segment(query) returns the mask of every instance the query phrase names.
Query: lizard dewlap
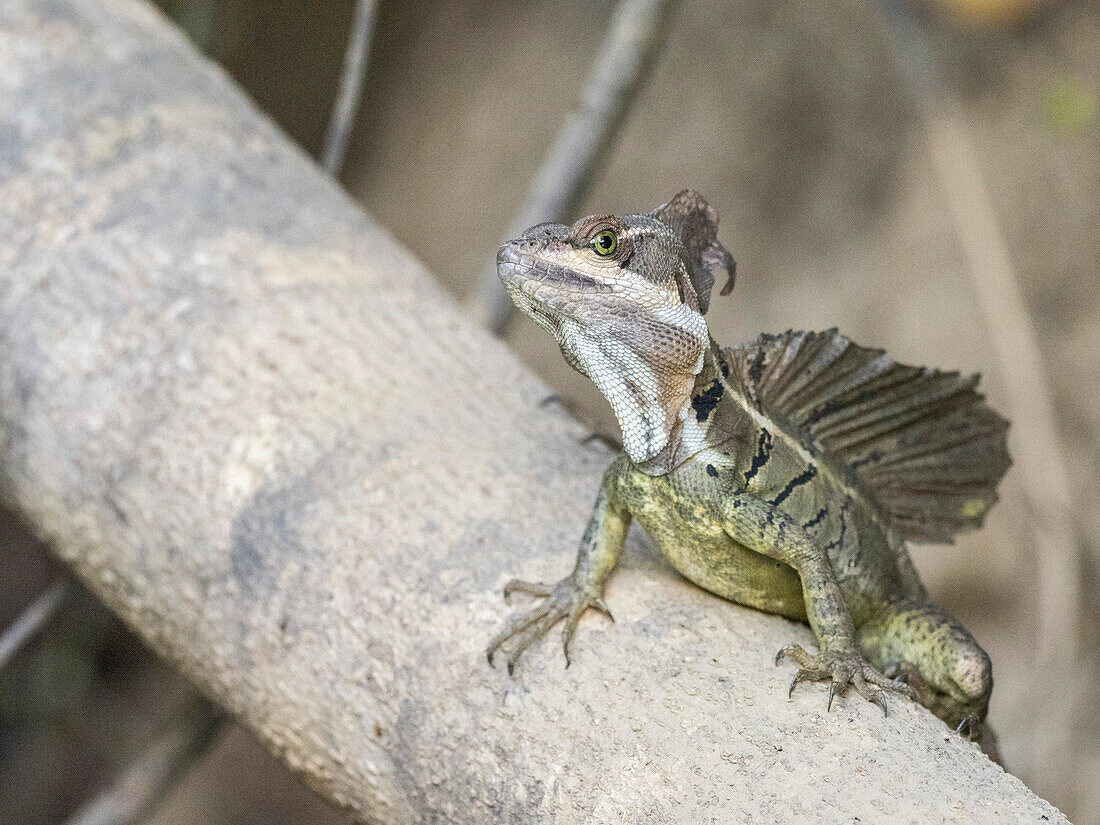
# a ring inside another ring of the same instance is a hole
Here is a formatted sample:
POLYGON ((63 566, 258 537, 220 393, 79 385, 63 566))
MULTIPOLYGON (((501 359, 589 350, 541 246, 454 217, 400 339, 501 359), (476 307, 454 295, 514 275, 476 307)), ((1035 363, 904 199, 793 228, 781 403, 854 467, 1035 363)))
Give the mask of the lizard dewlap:
POLYGON ((497 273, 517 306, 555 337, 568 363, 592 380, 611 404, 622 430, 624 451, 606 471, 572 573, 553 586, 514 581, 505 588, 546 598, 533 612, 513 619, 488 647, 489 660, 504 648, 510 672, 523 651, 563 620, 565 657, 580 617, 589 607, 608 612, 602 592, 618 560, 631 518, 637 520, 672 564, 689 580, 728 600, 809 623, 819 646, 813 654, 794 644, 778 652, 798 664, 791 690, 801 681, 829 680, 829 704, 850 686, 886 711, 886 691, 913 695, 952 726, 984 720, 993 683, 989 658, 963 626, 930 603, 911 563, 905 541, 950 541, 957 532, 978 527, 996 499, 995 487, 1010 464, 1005 443, 1007 422, 986 406, 973 377, 898 364, 881 351, 858 346, 835 330, 763 335, 753 342, 723 350, 710 337, 705 318, 717 274, 726 277, 723 295, 733 287, 734 261, 717 239, 717 215, 700 195, 687 190, 650 213, 586 218, 571 227, 542 223, 500 248, 497 273))

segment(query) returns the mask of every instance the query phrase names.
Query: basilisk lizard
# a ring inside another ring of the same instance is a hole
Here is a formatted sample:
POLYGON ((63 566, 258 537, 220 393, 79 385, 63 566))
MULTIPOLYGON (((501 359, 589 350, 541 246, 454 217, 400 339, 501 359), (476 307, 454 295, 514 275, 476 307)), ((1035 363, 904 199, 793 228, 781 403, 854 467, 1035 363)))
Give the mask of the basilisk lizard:
POLYGON ((722 350, 711 340, 705 319, 716 274, 725 273, 724 295, 733 287, 735 262, 717 239, 717 215, 699 194, 687 190, 648 214, 588 217, 573 225, 541 224, 502 246, 497 257, 498 275, 517 306, 555 337, 567 362, 594 382, 610 403, 621 427, 624 450, 605 473, 572 573, 554 585, 512 581, 504 589, 545 598, 532 612, 512 618, 487 648, 489 662, 503 648, 510 673, 523 651, 562 620, 565 657, 581 615, 591 607, 610 615, 602 592, 619 558, 630 521, 636 519, 676 569, 695 584, 734 602, 809 623, 817 640, 816 654, 793 644, 778 652, 798 665, 790 690, 803 681, 829 680, 828 706, 849 687, 887 711, 886 690, 913 695, 951 725, 983 720, 993 685, 989 657, 962 625, 930 602, 908 555, 905 541, 950 541, 957 532, 977 527, 996 499, 995 487, 1010 464, 1005 443, 1007 422, 985 405, 973 377, 898 364, 879 350, 859 347, 835 330, 763 335, 753 342, 722 350))

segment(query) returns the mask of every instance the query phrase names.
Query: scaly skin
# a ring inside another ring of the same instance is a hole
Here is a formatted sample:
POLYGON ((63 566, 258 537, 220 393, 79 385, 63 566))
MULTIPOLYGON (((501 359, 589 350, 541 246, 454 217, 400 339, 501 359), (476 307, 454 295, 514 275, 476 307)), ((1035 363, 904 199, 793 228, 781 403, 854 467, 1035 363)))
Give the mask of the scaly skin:
POLYGON ((889 514, 841 461, 834 460, 818 441, 769 416, 769 410, 739 382, 733 360, 710 340, 702 321, 715 269, 732 270, 732 261, 714 238, 714 212, 694 193, 685 193, 649 215, 584 220, 572 228, 540 226, 501 249, 500 275, 518 305, 556 336, 569 363, 594 379, 610 400, 622 425, 626 449, 607 470, 572 573, 554 586, 513 581, 505 588, 546 598, 533 612, 514 618, 488 645, 489 661, 503 647, 510 673, 522 652, 562 620, 565 656, 581 615, 590 607, 609 613, 602 592, 617 563, 631 518, 636 519, 679 572, 702 588, 737 603, 809 623, 819 644, 815 655, 793 644, 777 654, 799 665, 792 682, 830 680, 829 705, 849 687, 887 711, 886 690, 914 696, 952 726, 984 719, 992 686, 989 658, 963 627, 929 602, 889 514), (593 234, 611 229, 626 247, 613 262, 592 250, 593 234), (911 686, 887 676, 908 676, 911 686))

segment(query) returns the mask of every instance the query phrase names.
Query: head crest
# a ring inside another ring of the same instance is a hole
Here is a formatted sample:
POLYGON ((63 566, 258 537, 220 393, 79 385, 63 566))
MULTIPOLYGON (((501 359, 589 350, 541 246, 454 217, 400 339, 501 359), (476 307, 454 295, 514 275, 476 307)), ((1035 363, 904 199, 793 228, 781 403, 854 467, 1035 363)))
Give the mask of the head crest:
POLYGON ((718 273, 724 273, 726 282, 719 293, 724 296, 731 292, 735 282, 736 264, 731 254, 717 239, 718 215, 701 195, 693 190, 684 190, 668 202, 656 208, 651 214, 674 231, 685 248, 688 258, 688 272, 701 312, 705 313, 709 307, 710 295, 718 273))

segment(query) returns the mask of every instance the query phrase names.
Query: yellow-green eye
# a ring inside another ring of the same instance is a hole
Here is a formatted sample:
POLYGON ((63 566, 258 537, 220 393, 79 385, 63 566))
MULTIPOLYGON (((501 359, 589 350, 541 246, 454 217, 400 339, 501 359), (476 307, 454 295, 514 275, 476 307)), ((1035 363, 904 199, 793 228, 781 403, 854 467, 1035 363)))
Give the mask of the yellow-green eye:
POLYGON ((615 232, 608 230, 602 230, 593 237, 590 243, 591 247, 598 255, 606 257, 612 255, 615 251, 618 245, 618 241, 615 232))

